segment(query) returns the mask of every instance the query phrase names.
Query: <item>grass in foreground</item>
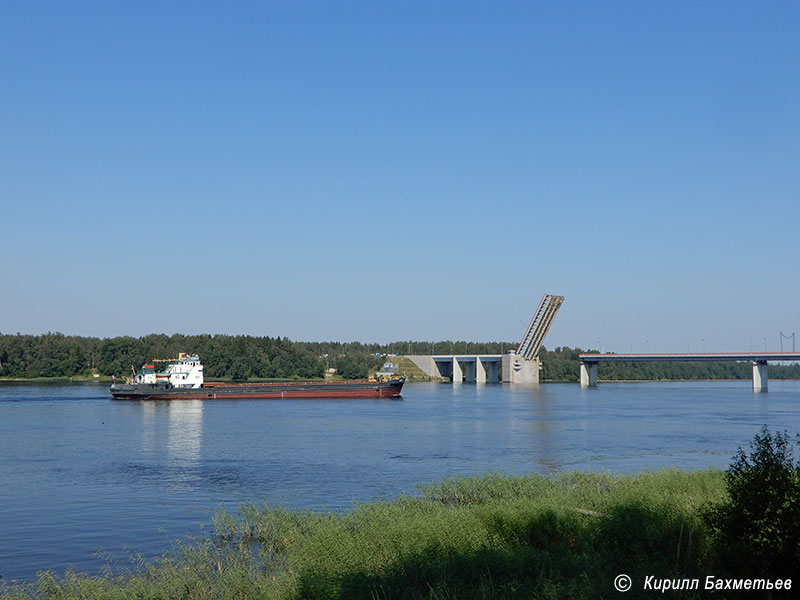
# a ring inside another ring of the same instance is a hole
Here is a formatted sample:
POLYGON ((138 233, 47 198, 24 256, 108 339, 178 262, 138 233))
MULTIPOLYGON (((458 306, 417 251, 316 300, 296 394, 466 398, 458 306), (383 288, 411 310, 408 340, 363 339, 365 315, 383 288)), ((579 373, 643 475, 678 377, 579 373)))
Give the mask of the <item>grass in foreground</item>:
MULTIPOLYGON (((612 580, 621 572, 634 577, 702 577, 708 573, 710 538, 702 517, 703 507, 726 499, 724 472, 716 470, 690 472, 667 470, 624 477, 579 472, 554 478, 536 475, 513 477, 498 475, 451 479, 421 487, 421 496, 359 505, 346 514, 317 513, 244 505, 238 515, 219 513, 214 519, 213 535, 203 540, 189 540, 173 554, 152 562, 141 562, 132 573, 95 577, 70 573, 60 578, 46 572, 33 584, 0 588, 2 599, 144 598, 175 599, 263 598, 268 599, 345 599, 596 598, 617 596, 612 580)), ((697 592, 673 592, 670 597, 693 597, 697 592)), ((641 593, 633 589, 625 597, 634 598, 641 593)))

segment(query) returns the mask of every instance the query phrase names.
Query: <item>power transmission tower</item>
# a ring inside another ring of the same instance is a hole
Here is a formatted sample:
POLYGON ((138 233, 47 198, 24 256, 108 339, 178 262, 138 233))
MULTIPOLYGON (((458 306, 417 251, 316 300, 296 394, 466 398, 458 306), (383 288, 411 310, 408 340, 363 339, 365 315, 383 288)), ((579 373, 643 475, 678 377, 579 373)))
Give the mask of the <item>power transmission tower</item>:
POLYGON ((783 340, 786 339, 791 339, 792 341, 792 353, 796 352, 795 347, 795 332, 794 332, 790 335, 784 335, 781 331, 780 333, 780 342, 781 352, 783 352, 783 340))

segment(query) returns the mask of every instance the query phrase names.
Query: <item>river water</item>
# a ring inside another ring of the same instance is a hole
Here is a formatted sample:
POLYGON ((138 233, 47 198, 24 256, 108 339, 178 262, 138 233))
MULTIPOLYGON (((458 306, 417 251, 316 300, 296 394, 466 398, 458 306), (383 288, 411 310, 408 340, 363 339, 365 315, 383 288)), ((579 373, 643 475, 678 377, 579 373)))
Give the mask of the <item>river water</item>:
POLYGON ((576 384, 544 384, 536 389, 503 385, 407 383, 401 400, 276 400, 139 402, 110 400, 107 387, 89 384, 59 385, 0 383, 0 575, 7 580, 33 578, 38 570, 49 569, 62 574, 69 565, 80 571, 99 572, 106 559, 137 551, 149 556, 168 551, 175 540, 207 530, 211 514, 223 506, 232 511, 246 501, 316 509, 343 509, 359 502, 415 492, 415 484, 457 474, 472 475, 489 471, 551 473, 581 469, 627 473, 673 466, 689 469, 727 466, 739 445, 746 447, 762 425, 800 433, 800 382, 771 380, 769 393, 753 394, 750 382, 605 383, 585 391, 576 384))

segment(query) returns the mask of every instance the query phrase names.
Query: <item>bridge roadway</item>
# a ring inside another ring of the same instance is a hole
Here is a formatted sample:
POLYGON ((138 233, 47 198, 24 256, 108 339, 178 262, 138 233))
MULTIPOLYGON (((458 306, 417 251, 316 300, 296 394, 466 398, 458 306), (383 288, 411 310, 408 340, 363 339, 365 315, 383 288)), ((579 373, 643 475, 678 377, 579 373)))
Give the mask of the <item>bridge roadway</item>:
POLYGON ((597 385, 597 365, 601 362, 669 362, 722 361, 751 362, 753 366, 753 391, 760 392, 768 390, 768 377, 767 364, 771 361, 800 361, 800 353, 792 352, 750 352, 748 353, 686 353, 646 354, 631 353, 627 354, 600 354, 588 353, 580 355, 580 379, 582 387, 592 387, 597 385))

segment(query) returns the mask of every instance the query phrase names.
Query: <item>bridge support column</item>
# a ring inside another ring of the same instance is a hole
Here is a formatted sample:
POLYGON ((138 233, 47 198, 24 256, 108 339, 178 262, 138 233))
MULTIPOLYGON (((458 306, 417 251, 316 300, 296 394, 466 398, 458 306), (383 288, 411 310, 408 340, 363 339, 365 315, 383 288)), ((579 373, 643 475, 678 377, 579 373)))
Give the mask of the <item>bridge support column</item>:
POLYGON ((539 384, 539 379, 540 363, 538 357, 531 360, 524 359, 522 356, 514 354, 507 354, 502 356, 502 381, 517 384, 539 384))
POLYGON ((753 392, 768 392, 768 363, 765 361, 757 361, 753 363, 753 374, 752 378, 753 382, 753 392))
POLYGON ((597 379, 598 363, 590 363, 580 362, 580 384, 582 388, 595 387, 597 384, 597 379))
POLYGON ((487 376, 485 367, 479 356, 475 356, 475 379, 476 383, 485 383, 487 379, 487 376))
POLYGON ((459 384, 463 382, 463 372, 460 364, 457 359, 453 356, 452 363, 452 382, 455 384, 459 384))

